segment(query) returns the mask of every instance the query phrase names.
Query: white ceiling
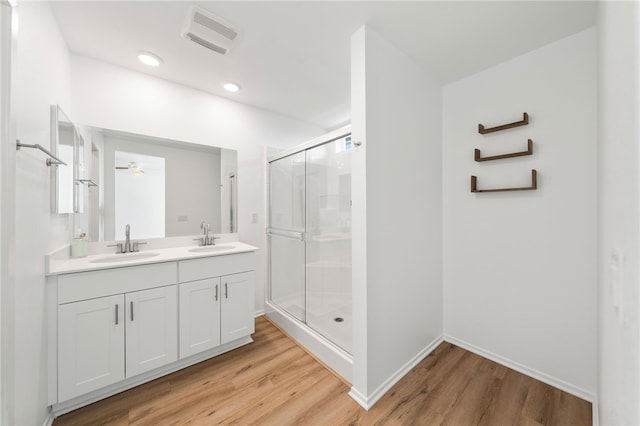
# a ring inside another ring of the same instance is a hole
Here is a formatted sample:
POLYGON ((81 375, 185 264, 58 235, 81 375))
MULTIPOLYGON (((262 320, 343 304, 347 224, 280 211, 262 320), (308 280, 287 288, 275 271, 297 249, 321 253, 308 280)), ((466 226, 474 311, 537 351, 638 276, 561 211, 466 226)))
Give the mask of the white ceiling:
POLYGON ((53 1, 51 5, 64 37, 72 52, 152 75, 331 129, 349 121, 350 87, 350 36, 365 23, 406 53, 443 85, 587 28, 595 24, 595 2, 509 1, 488 2, 430 1, 345 2, 337 1, 301 2, 243 1, 174 2, 164 1, 53 1), (181 37, 181 33, 189 8, 195 4, 231 22, 241 32, 227 55, 216 54, 181 37), (160 68, 152 69, 137 62, 137 53, 143 50, 154 52, 165 61, 160 68), (243 87, 239 93, 229 94, 220 85, 228 79, 237 82, 243 87))

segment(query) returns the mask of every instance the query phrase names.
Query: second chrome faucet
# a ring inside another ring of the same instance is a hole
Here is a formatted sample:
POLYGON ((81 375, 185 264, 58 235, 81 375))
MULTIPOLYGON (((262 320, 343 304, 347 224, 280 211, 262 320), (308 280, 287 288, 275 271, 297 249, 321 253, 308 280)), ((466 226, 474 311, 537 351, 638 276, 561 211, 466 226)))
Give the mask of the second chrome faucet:
POLYGON ((215 245, 215 239, 219 239, 221 237, 216 237, 212 235, 210 235, 210 224, 203 221, 200 226, 203 231, 203 236, 196 240, 199 240, 201 246, 215 245))

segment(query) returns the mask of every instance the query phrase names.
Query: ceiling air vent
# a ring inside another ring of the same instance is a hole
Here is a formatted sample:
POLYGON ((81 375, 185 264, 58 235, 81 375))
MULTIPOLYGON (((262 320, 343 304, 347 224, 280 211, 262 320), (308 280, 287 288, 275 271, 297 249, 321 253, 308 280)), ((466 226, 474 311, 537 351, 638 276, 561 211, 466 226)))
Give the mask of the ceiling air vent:
POLYGON ((189 12, 186 25, 182 33, 183 37, 217 53, 226 54, 229 50, 234 40, 238 35, 238 31, 229 23, 205 10, 197 7, 192 7, 189 12))
POLYGON ((225 54, 228 50, 224 48, 208 41, 190 32, 189 31, 186 35, 187 38, 196 43, 204 47, 214 51, 221 54, 225 54))

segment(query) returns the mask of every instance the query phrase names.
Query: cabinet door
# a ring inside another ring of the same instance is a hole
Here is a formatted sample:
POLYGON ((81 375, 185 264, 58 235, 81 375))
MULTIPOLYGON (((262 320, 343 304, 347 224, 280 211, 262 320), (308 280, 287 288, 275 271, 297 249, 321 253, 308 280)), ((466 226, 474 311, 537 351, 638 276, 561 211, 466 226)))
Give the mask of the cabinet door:
POLYGON ((124 317, 124 295, 117 295, 66 304, 58 306, 58 401, 61 402, 119 381, 124 379, 125 374, 124 317))
POLYGON ((125 294, 126 311, 126 377, 128 378, 136 375, 173 362, 177 360, 177 290, 176 285, 129 293, 125 294))
POLYGON ((254 272, 246 272, 221 277, 222 298, 221 315, 221 343, 223 344, 251 334, 255 331, 254 326, 255 299, 254 290, 254 272))
POLYGON ((180 359, 220 345, 220 298, 221 294, 220 277, 180 284, 180 308, 179 312, 180 320, 180 359))

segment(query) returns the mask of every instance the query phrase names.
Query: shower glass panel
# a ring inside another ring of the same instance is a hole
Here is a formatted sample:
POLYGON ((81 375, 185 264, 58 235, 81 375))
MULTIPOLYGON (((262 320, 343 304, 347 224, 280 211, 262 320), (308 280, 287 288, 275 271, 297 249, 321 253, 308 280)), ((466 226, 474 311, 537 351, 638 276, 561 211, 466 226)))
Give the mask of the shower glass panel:
POLYGON ((271 162, 269 166, 270 188, 270 225, 269 229, 270 283, 270 300, 302 322, 306 321, 305 312, 305 245, 304 241, 305 195, 305 153, 302 152, 271 162))
POLYGON ((346 137, 306 150, 306 269, 306 324, 346 351, 351 353, 352 331, 351 262, 351 180, 350 137, 346 137))
POLYGON ((270 187, 270 225, 268 230, 269 240, 270 301, 299 320, 337 346, 350 353, 352 345, 351 247, 351 139, 349 135, 276 160, 269 163, 270 187))

